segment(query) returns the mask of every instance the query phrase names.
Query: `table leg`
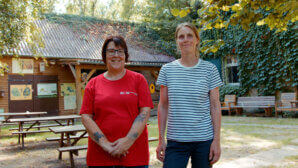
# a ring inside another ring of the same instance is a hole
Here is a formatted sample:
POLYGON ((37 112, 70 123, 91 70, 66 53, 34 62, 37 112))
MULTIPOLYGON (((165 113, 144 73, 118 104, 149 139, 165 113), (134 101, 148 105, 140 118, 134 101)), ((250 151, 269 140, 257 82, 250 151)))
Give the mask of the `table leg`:
MULTIPOLYGON (((69 151, 69 156, 71 164, 71 167, 73 168, 74 166, 73 152, 71 151, 69 151)), ((71 144, 70 133, 66 133, 67 142, 67 146, 71 146, 71 144)))
MULTIPOLYGON (((64 145, 64 141, 63 143, 64 139, 64 133, 61 133, 60 144, 59 143, 60 147, 63 147, 64 145)), ((62 158, 62 152, 59 152, 59 154, 58 159, 61 160, 62 158)))
MULTIPOLYGON (((20 144, 20 136, 22 135, 18 134, 18 144, 20 144)), ((20 132, 21 130, 21 122, 19 123, 19 127, 18 131, 20 132)))
MULTIPOLYGON (((22 134, 22 148, 24 148, 24 134, 22 134)), ((20 131, 23 131, 23 122, 20 122, 20 131)), ((19 135, 20 137, 20 134, 19 135)))

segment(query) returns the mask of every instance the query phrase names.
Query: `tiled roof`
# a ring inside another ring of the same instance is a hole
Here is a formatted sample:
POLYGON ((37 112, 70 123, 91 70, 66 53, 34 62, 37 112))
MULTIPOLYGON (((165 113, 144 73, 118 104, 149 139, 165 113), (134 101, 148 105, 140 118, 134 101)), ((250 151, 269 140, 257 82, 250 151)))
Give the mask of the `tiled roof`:
MULTIPOLYGON (((101 60, 101 48, 103 44, 104 39, 100 38, 100 36, 91 36, 89 37, 81 36, 76 33, 69 27, 62 24, 53 23, 47 20, 39 20, 35 22, 42 31, 45 44, 45 48, 39 50, 44 57, 49 58, 74 59, 95 60, 101 60)), ((128 49, 130 56, 129 60, 133 62, 154 63, 163 63, 172 61, 176 58, 165 55, 149 53, 143 50, 139 47, 135 47, 128 43, 128 49)), ((32 54, 26 42, 20 42, 20 48, 19 55, 26 56, 31 56, 32 54)))

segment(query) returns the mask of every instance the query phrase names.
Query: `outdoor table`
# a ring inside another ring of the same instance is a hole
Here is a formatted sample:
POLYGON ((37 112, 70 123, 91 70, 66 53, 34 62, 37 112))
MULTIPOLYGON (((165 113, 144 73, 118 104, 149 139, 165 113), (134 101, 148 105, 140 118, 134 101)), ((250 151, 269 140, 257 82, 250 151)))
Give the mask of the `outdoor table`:
POLYGON ((44 131, 35 131, 29 132, 30 129, 34 127, 33 126, 37 124, 39 125, 41 121, 54 121, 60 125, 63 126, 63 124, 59 121, 64 120, 68 121, 67 122, 67 125, 70 125, 70 122, 73 126, 74 124, 74 119, 77 119, 82 117, 79 115, 65 115, 63 116, 55 116, 41 117, 23 118, 10 119, 7 121, 12 122, 17 122, 18 124, 19 125, 17 134, 19 135, 18 143, 20 144, 21 134, 22 136, 22 149, 24 146, 24 137, 26 134, 27 133, 37 133, 46 132, 44 131), (26 123, 27 122, 34 122, 28 127, 24 132, 23 129, 24 123, 26 123))
POLYGON ((39 118, 42 115, 47 114, 47 112, 9 112, 7 113, 0 113, 0 117, 4 117, 5 119, 1 122, 8 122, 8 120, 17 116, 21 116, 28 117, 36 115, 38 115, 39 118))

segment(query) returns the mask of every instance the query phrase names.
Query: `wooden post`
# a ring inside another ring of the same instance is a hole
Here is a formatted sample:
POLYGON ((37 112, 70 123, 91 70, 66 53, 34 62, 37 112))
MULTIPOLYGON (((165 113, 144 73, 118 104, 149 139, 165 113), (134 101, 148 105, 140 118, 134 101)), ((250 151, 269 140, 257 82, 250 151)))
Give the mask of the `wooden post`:
POLYGON ((81 86, 81 69, 80 65, 76 65, 75 67, 76 73, 76 95, 77 111, 78 115, 79 113, 81 108, 82 100, 81 95, 82 97, 81 86))

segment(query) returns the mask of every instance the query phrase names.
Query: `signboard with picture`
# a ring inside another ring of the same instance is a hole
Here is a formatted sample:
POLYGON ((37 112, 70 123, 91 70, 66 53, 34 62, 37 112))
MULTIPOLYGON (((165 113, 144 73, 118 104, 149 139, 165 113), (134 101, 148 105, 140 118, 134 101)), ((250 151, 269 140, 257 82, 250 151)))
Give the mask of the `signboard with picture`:
POLYGON ((38 98, 53 97, 57 97, 57 84, 55 83, 38 83, 37 86, 37 94, 38 98))

